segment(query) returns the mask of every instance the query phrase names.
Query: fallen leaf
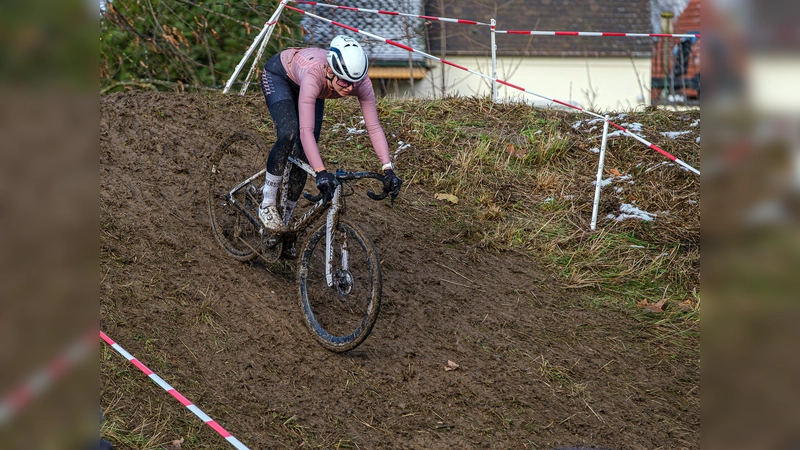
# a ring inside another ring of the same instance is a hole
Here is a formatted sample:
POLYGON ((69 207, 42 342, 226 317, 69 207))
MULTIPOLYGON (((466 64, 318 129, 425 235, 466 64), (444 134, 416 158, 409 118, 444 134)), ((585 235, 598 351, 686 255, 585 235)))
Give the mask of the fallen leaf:
POLYGON ((448 360, 447 363, 448 364, 444 367, 445 371, 451 371, 459 369, 460 367, 458 364, 450 360, 448 360))
POLYGON ((694 310, 695 308, 695 304, 693 300, 691 299, 686 299, 685 301, 681 302, 678 306, 682 309, 689 311, 694 310))
POLYGON ((641 309, 652 312, 657 312, 655 313, 663 312, 662 308, 666 301, 666 298, 665 298, 656 303, 649 303, 645 298, 636 304, 641 309))
POLYGON ((510 143, 505 150, 508 153, 512 156, 516 158, 521 158, 525 157, 526 151, 524 150, 516 150, 515 146, 511 143, 510 143))
POLYGON ((181 445, 184 441, 184 438, 181 438, 177 440, 173 440, 171 444, 172 448, 172 450, 179 450, 181 449, 181 445))
POLYGON ((620 177, 624 174, 617 169, 615 168, 611 168, 613 169, 609 169, 609 173, 614 176, 616 177, 620 177))
POLYGON ((458 199, 455 195, 442 193, 436 193, 438 194, 434 194, 434 198, 438 200, 446 200, 454 204, 458 204, 458 199))

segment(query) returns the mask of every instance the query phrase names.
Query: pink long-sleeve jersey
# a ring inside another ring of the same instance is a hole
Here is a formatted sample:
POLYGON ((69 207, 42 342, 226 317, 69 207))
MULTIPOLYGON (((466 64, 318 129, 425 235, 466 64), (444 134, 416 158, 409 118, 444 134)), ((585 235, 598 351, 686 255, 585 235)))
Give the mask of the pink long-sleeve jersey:
MULTIPOLYGON (((320 156, 318 146, 314 136, 315 112, 316 99, 333 99, 343 97, 334 90, 328 87, 326 76, 326 50, 318 48, 307 48, 305 49, 288 49, 281 52, 281 61, 290 79, 300 86, 298 107, 300 136, 305 154, 310 164, 316 172, 325 168, 320 156)), ((391 161, 387 140, 378 118, 373 87, 370 79, 367 77, 360 82, 356 84, 350 94, 356 96, 359 100, 364 120, 374 151, 384 165, 391 161)))

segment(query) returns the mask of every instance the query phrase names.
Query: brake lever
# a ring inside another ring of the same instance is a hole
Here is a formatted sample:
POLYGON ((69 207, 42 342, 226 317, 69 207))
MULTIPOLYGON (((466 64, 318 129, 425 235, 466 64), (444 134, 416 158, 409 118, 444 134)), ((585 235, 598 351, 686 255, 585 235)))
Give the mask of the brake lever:
POLYGON ((389 192, 385 190, 380 194, 376 194, 372 191, 368 191, 367 194, 371 199, 376 200, 381 200, 385 198, 389 193, 389 192))
MULTIPOLYGON (((382 192, 380 194, 376 194, 372 191, 371 190, 367 192, 368 197, 374 200, 381 200, 385 198, 389 194, 388 190, 384 187, 382 192)), ((381 183, 382 186, 384 182, 384 177, 378 173, 378 177, 372 177, 381 183)))

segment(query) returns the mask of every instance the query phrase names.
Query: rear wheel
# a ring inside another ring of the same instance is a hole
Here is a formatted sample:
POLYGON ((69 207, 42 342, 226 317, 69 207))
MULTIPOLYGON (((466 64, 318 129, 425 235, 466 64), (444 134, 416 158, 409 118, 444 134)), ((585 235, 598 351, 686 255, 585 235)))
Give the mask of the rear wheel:
POLYGON ((225 251, 238 260, 247 261, 258 256, 262 241, 262 236, 259 232, 260 227, 253 223, 253 219, 258 223, 257 209, 261 201, 262 194, 259 182, 263 182, 262 176, 232 193, 231 190, 248 178, 264 168, 266 164, 267 152, 260 137, 239 130, 219 146, 210 159, 208 194, 208 208, 214 236, 225 251), (247 216, 241 209, 247 210, 251 217, 247 216))
POLYGON ((332 282, 330 287, 326 279, 326 225, 322 225, 309 239, 303 252, 299 270, 300 304, 306 324, 323 347, 335 352, 348 351, 360 345, 370 333, 377 319, 381 300, 381 275, 378 255, 370 239, 357 224, 341 216, 337 229, 333 231, 332 266, 332 282))

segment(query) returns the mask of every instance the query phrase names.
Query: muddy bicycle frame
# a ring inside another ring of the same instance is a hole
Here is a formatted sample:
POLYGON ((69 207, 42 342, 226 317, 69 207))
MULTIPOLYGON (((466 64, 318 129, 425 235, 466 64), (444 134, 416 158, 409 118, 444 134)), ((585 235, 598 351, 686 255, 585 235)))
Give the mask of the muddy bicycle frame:
MULTIPOLYGON (((271 248, 287 237, 294 237, 315 222, 327 208, 328 210, 326 221, 325 274, 328 287, 334 287, 333 250, 334 246, 333 237, 333 231, 338 224, 339 216, 345 212, 345 196, 342 192, 343 185, 342 181, 349 181, 367 178, 373 178, 383 183, 383 175, 373 172, 349 172, 339 169, 334 174, 336 188, 331 201, 327 202, 322 194, 314 196, 304 192, 304 198, 314 203, 308 211, 292 223, 285 223, 289 227, 285 232, 271 236, 265 243, 265 248, 271 248)), ((259 230, 259 234, 266 236, 268 232, 261 221, 252 215, 248 209, 235 199, 235 194, 242 189, 246 189, 247 198, 257 204, 256 194, 262 189, 257 185, 252 184, 266 173, 266 167, 239 184, 226 194, 225 199, 232 204, 259 230)), ((288 199, 289 182, 292 165, 297 166, 316 179, 316 174, 309 164, 290 155, 281 180, 281 205, 285 205, 288 199)), ((345 272, 348 268, 348 252, 344 241, 342 249, 342 268, 345 272)), ((389 192, 385 190, 379 195, 368 190, 367 195, 374 200, 380 200, 386 197, 389 192)))

